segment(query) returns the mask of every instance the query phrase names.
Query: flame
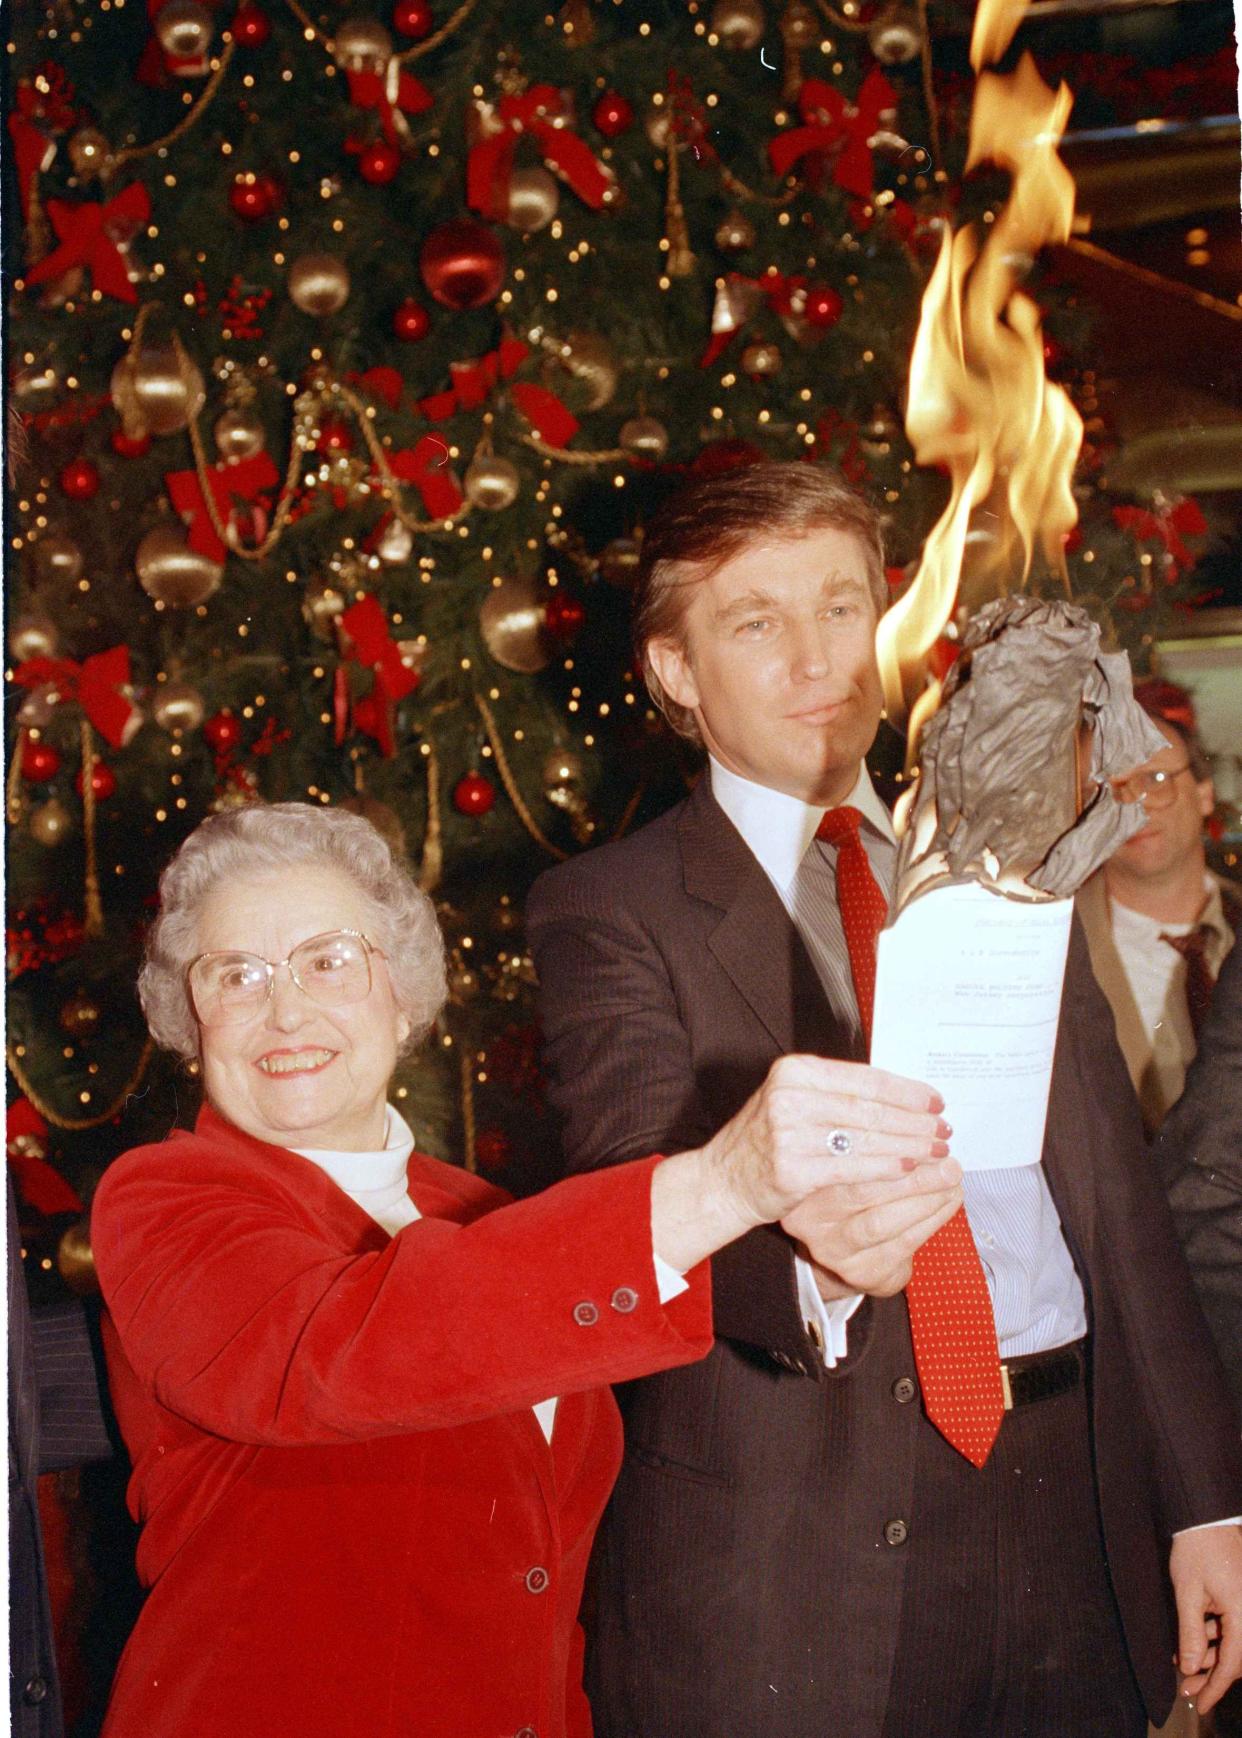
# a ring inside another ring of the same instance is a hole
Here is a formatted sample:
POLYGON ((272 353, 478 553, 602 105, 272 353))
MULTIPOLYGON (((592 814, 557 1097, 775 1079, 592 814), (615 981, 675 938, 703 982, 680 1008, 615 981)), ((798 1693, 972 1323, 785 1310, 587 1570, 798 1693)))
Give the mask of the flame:
MULTIPOLYGON (((1064 574, 1062 543, 1078 518, 1071 482, 1082 435, 1082 422, 1064 389, 1046 379, 1039 308, 1018 286, 1042 245, 1069 238, 1075 185, 1056 152, 1073 101, 1066 86, 1052 92, 1027 54, 1009 75, 979 69, 1006 52, 1025 8, 1025 0, 980 0, 970 54, 979 77, 972 112, 967 169, 992 161, 1012 175, 1009 199, 981 242, 974 225, 946 235, 924 297, 911 359, 906 429, 919 463, 943 465, 950 477, 950 500, 926 542, 914 582, 879 624, 877 647, 889 718, 899 724, 925 690, 927 655, 949 621, 966 580, 973 606, 1026 580, 1037 545, 1050 566, 1064 574)), ((917 707, 920 724, 935 711, 939 690, 917 707)))

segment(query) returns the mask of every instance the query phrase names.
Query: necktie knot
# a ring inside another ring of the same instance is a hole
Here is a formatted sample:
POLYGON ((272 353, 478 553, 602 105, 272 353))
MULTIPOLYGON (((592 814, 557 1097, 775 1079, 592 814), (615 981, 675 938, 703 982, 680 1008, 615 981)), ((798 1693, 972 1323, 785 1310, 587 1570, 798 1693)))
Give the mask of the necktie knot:
POLYGON ((1196 1042, 1211 1004, 1214 987, 1214 976, 1208 958, 1208 948, 1214 934, 1211 924, 1201 923, 1182 936, 1161 932, 1161 940, 1169 944, 1184 960, 1186 969, 1185 994, 1188 1015, 1196 1042))
POLYGON ((1186 960, 1196 958, 1201 960, 1205 958, 1209 941, 1213 934, 1212 926, 1200 923, 1184 935, 1175 935, 1162 932, 1160 939, 1168 944, 1186 960))
POLYGON ((852 844, 860 844, 861 811, 851 805, 842 805, 825 812, 816 831, 816 837, 819 841, 838 848, 852 844))

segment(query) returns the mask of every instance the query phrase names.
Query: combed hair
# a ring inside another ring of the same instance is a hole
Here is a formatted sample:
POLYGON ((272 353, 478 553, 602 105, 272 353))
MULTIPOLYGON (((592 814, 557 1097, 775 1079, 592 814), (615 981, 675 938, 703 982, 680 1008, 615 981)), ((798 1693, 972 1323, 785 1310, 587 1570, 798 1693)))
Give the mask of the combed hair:
POLYGON ((1193 778, 1200 783, 1212 778, 1211 762, 1199 734, 1196 710, 1191 692, 1180 685, 1159 677, 1147 677, 1134 683, 1133 690, 1135 701, 1150 717, 1172 729, 1184 746, 1193 778))
POLYGON ((657 638, 683 645, 685 617, 694 587, 711 576, 746 547, 760 539, 797 539, 828 528, 854 534, 867 556, 867 576, 878 617, 889 603, 879 515, 833 468, 809 463, 764 461, 693 481, 669 499, 645 527, 635 600, 634 643, 650 696, 676 733, 697 742, 700 736, 694 714, 668 697, 649 659, 649 645, 657 638))
POLYGON ((149 933, 139 981, 139 996, 153 1037, 162 1046, 192 1060, 199 1055, 199 1036, 187 985, 188 968, 200 950, 197 939, 199 919, 205 900, 219 885, 306 865, 335 868, 352 882, 370 909, 367 937, 384 953, 396 1003, 412 1024, 405 1050, 425 1036, 446 998, 444 944, 432 904, 371 823, 343 809, 289 802, 250 805, 208 817, 185 841, 160 876, 160 911, 149 933))

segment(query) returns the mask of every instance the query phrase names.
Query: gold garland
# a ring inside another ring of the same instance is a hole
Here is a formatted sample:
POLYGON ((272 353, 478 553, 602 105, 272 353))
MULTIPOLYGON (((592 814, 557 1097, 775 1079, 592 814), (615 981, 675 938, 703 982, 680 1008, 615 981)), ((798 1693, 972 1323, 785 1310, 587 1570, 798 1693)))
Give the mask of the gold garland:
POLYGON ((26 727, 22 726, 17 731, 14 748, 6 781, 6 815, 9 826, 15 826, 20 822, 24 808, 21 774, 21 760, 28 735, 26 727))
MULTIPOLYGON (((308 395, 304 393, 295 402, 294 427, 286 471, 271 524, 267 533, 257 545, 247 546, 242 543, 235 527, 220 514, 211 485, 206 453, 196 415, 191 417, 188 428, 201 495, 211 523, 217 535, 232 553, 245 560, 256 561, 264 559, 278 543, 286 528, 293 506, 293 495, 298 479, 298 471, 305 449, 302 444, 299 424, 309 423, 310 411, 308 395)), ((179 338, 174 334, 173 345, 178 358, 187 360, 179 338)))
POLYGON ((476 692, 473 698, 484 723, 486 734, 505 790, 522 823, 532 838, 557 861, 566 861, 570 854, 549 840, 541 830, 526 804, 516 783, 488 704, 481 694, 476 692))
MULTIPOLYGON (((431 52, 456 32, 475 8, 478 0, 465 0, 443 26, 429 37, 392 57, 398 65, 407 64, 431 52)), ((285 1, 310 38, 317 40, 329 55, 335 60, 335 41, 316 24, 298 0, 285 1)))
POLYGON ((815 0, 818 8, 825 19, 837 28, 853 33, 865 33, 869 28, 868 23, 845 16, 826 0, 815 0))
POLYGON ((941 142, 938 111, 934 88, 932 49, 928 10, 928 0, 916 0, 921 32, 921 44, 920 51, 923 97, 928 116, 934 169, 938 171, 941 166, 941 142))
POLYGON ((96 760, 93 744, 92 726, 89 719, 83 718, 80 725, 82 764, 81 768, 85 854, 84 893, 84 926, 87 937, 97 937, 103 933, 104 923, 96 851, 96 804, 93 783, 93 773, 96 760))
POLYGON ((442 824, 439 803, 440 771, 434 744, 429 737, 425 739, 427 750, 427 818, 418 881, 421 890, 429 896, 439 884, 443 865, 442 824))
POLYGON ((477 1171, 476 1150, 476 1127, 473 1084, 473 1059, 468 1047, 461 1042, 459 1068, 460 1074, 462 1111, 463 1153, 464 1168, 469 1172, 477 1171))
POLYGON ((148 1037, 144 1044, 136 1069, 111 1105, 101 1114, 84 1118, 65 1117, 56 1112, 37 1090, 19 1061, 12 1046, 6 1046, 6 1063, 21 1090, 41 1116, 52 1126, 68 1131, 81 1132, 100 1127, 118 1115, 127 1099, 137 1090, 146 1072, 155 1049, 154 1040, 148 1037))
POLYGON ((542 456, 572 465, 587 466, 630 459, 633 455, 621 448, 577 451, 556 447, 542 441, 538 436, 528 434, 520 437, 522 443, 542 456))
POLYGON ((106 159, 102 172, 109 177, 127 163, 155 153, 180 140, 198 121, 214 97, 236 51, 236 43, 230 38, 226 43, 215 68, 197 99, 179 123, 164 136, 144 145, 124 147, 106 159))

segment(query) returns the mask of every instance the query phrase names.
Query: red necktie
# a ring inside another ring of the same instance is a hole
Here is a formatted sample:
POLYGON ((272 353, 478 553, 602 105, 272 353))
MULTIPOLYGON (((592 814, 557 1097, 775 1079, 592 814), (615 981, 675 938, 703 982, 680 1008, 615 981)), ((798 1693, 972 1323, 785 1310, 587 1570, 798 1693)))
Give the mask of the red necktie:
MULTIPOLYGON (((964 1209, 960 1210, 917 1251, 906 1293, 915 1357, 927 1416, 949 1443, 979 1468, 985 1463, 1003 1419, 1004 1403, 993 1310, 985 1278, 964 1209)), ((848 805, 826 812, 815 836, 837 849, 836 876, 839 905, 860 1017, 869 1041, 876 975, 876 944, 888 910, 885 898, 874 876, 859 834, 860 811, 848 805)))
POLYGON ((1203 1022, 1209 1009, 1214 989, 1214 978, 1206 956, 1207 946, 1214 933, 1210 925, 1200 924, 1184 935, 1161 934, 1160 939, 1167 943, 1183 957, 1186 967, 1185 990, 1187 1008, 1193 1035, 1197 1043, 1203 1022))

